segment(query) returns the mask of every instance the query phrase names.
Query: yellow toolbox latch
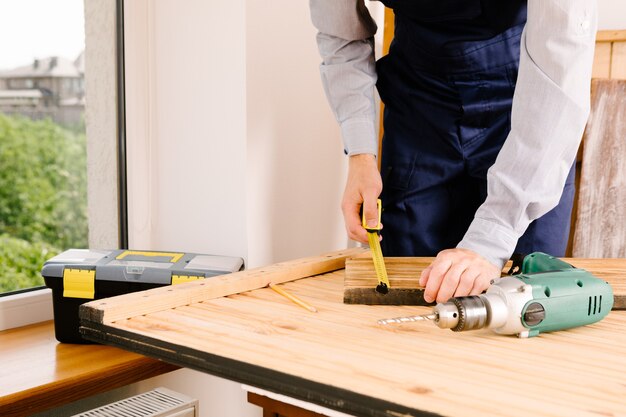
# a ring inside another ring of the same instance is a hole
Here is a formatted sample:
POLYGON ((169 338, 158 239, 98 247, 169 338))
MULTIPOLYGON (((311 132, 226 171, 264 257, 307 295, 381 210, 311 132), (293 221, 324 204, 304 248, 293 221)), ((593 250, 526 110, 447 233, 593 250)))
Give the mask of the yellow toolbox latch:
POLYGON ((72 298, 95 299, 95 270, 65 268, 63 274, 63 296, 67 298, 72 298))

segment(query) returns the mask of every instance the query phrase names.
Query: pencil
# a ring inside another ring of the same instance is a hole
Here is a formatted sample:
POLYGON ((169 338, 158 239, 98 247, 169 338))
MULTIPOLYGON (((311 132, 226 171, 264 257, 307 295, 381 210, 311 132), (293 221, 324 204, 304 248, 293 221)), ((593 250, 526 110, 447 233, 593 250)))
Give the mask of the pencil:
POLYGON ((270 282, 269 287, 274 291, 290 300, 296 304, 312 312, 317 312, 318 310, 313 306, 305 302, 299 298, 287 292, 283 289, 271 283, 270 282))

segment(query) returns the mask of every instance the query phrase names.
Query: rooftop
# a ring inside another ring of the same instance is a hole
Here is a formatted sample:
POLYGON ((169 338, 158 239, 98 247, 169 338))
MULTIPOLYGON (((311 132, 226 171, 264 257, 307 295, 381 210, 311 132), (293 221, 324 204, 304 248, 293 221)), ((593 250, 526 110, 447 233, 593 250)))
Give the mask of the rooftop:
POLYGON ((83 52, 74 61, 61 57, 54 56, 42 59, 35 59, 32 64, 18 67, 10 70, 0 71, 0 78, 33 78, 56 77, 80 77, 84 72, 84 65, 83 52))

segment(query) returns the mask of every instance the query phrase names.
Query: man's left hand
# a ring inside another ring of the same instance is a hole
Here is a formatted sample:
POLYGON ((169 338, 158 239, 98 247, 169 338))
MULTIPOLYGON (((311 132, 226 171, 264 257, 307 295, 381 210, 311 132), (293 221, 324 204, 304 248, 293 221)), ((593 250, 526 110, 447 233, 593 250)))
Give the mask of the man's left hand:
POLYGON ((467 249, 456 248, 441 251, 431 265, 422 272, 419 282, 421 286, 425 287, 424 298, 426 302, 446 302, 449 298, 470 295, 478 295, 489 287, 491 280, 500 277, 501 270, 496 266, 475 252, 467 249))

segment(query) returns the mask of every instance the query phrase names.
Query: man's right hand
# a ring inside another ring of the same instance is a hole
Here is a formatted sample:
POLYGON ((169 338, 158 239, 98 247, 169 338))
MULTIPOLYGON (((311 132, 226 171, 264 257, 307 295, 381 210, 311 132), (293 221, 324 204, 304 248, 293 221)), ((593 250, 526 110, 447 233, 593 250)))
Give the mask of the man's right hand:
POLYGON ((377 200, 382 190, 382 180, 377 165, 376 156, 369 154, 354 155, 349 157, 349 166, 348 177, 342 201, 342 211, 347 232, 350 239, 364 243, 368 243, 367 232, 363 227, 360 212, 362 205, 367 225, 373 227, 378 226, 378 217, 377 200))

